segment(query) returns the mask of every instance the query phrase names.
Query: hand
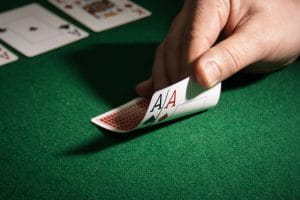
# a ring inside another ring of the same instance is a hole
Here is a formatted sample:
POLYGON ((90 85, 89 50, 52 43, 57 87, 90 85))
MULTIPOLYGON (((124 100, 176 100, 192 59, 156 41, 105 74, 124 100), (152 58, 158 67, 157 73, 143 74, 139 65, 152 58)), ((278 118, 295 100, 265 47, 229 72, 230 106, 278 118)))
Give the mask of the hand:
POLYGON ((151 78, 137 85, 137 93, 141 96, 149 96, 154 92, 188 76, 193 76, 203 87, 208 88, 236 73, 251 64, 259 62, 264 65, 252 67, 252 71, 257 72, 268 72, 277 69, 294 61, 300 53, 300 0, 199 0, 185 0, 184 6, 174 20, 166 37, 157 49, 151 78))

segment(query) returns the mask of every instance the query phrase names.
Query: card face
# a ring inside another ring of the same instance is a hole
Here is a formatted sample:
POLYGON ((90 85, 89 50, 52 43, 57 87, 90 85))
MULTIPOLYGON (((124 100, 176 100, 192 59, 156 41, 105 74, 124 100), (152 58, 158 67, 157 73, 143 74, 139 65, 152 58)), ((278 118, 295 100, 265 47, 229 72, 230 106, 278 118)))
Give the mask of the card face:
POLYGON ((18 60, 18 57, 14 54, 11 52, 6 48, 2 45, 0 43, 0 66, 10 63, 14 61, 18 60))
POLYGON ((185 84, 181 81, 179 82, 174 84, 164 89, 158 91, 153 94, 152 99, 150 103, 143 122, 141 124, 146 126, 150 125, 148 121, 149 118, 156 119, 152 122, 155 123, 160 123, 164 121, 169 120, 172 116, 178 105, 179 105, 185 101, 185 84))
POLYGON ((96 117, 91 120, 93 123, 106 129, 116 132, 125 133, 133 130, 147 127, 198 112, 214 107, 218 102, 221 90, 221 83, 207 90, 203 90, 199 85, 190 78, 187 78, 168 87, 154 93, 151 99, 139 98, 133 100, 117 108, 96 117))
POLYGON ((79 40, 88 36, 88 33, 87 33, 66 21, 55 15, 50 12, 44 8, 37 4, 31 4, 26 6, 11 10, 0 14, 0 38, 13 47, 25 55, 31 57, 79 40))
POLYGON ((51 3, 77 20, 82 23, 93 31, 98 32, 102 31, 118 26, 137 20, 138 20, 151 15, 151 12, 132 2, 127 0, 49 0, 51 3))

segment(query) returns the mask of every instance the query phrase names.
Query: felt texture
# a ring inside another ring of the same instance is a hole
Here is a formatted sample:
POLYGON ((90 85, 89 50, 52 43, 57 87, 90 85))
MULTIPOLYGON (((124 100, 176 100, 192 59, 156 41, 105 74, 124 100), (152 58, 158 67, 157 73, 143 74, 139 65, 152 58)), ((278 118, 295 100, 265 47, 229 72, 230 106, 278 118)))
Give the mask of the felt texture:
MULTIPOLYGON (((20 60, 0 68, 0 199, 198 199, 300 199, 300 65, 299 61, 278 72, 265 76, 252 76, 239 74, 224 82, 219 105, 208 111, 144 130, 137 131, 126 136, 121 136, 98 128, 89 122, 90 118, 122 104, 135 97, 134 88, 135 84, 145 79, 150 75, 155 49, 166 33, 173 17, 179 9, 182 2, 169 0, 159 1, 135 0, 154 14, 149 18, 100 33, 91 32, 88 38, 33 58, 27 58, 19 54, 20 60)), ((3 0, 0 10, 2 11, 32 2, 25 0, 3 0)), ((86 30, 86 28, 52 6, 45 1, 38 1, 44 6, 86 30)))

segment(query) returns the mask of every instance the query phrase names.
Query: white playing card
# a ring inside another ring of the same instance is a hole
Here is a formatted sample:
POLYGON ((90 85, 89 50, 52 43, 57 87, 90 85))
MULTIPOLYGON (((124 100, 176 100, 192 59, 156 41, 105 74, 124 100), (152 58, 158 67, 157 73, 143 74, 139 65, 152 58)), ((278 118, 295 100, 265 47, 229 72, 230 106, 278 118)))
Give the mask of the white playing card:
POLYGON ((186 78, 164 89, 158 91, 154 93, 151 99, 148 109, 144 118, 139 128, 150 125, 147 123, 148 119, 155 118, 155 120, 150 124, 152 125, 168 121, 177 118, 202 111, 210 108, 216 105, 219 99, 220 94, 221 90, 221 82, 212 88, 205 90, 199 86, 199 84, 195 82, 190 78, 186 78))
POLYGON ((115 109, 93 118, 91 121, 95 124, 112 131, 123 133, 138 129, 143 128, 164 122, 184 116, 205 110, 215 106, 218 102, 221 90, 221 83, 207 90, 204 90, 189 77, 166 88, 154 93, 150 101, 146 99, 140 98, 135 99, 115 109))
POLYGON ((11 52, 6 48, 2 45, 0 43, 0 66, 10 63, 14 61, 18 60, 18 57, 14 54, 11 52))
POLYGON ((51 3, 60 9, 79 21, 92 30, 98 32, 131 22, 151 15, 151 12, 132 2, 127 0, 49 0, 51 3))
POLYGON ((31 57, 79 40, 88 36, 88 33, 80 29, 59 17, 50 12, 44 8, 37 4, 32 4, 25 6, 5 12, 0 14, 0 38, 13 47, 25 55, 31 57))
POLYGON ((184 85, 182 81, 179 82, 174 84, 168 87, 158 91, 153 94, 147 111, 143 121, 142 125, 148 126, 151 124, 155 124, 170 118, 178 105, 183 103, 185 99, 184 97, 185 91, 185 83, 184 85), (152 120, 155 119, 154 121, 152 120))

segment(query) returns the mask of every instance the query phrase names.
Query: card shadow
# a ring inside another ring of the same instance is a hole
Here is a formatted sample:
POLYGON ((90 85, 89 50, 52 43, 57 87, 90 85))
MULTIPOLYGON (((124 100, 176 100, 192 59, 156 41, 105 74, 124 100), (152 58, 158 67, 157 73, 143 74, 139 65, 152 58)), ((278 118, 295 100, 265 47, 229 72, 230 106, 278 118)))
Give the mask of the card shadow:
POLYGON ((97 134, 99 134, 99 136, 93 138, 88 141, 73 147, 68 148, 64 150, 58 154, 58 157, 65 157, 85 155, 89 155, 93 154, 98 153, 109 148, 111 148, 120 144, 125 143, 147 134, 155 131, 156 130, 161 129, 162 127, 166 128, 180 121, 187 120, 185 119, 191 118, 196 115, 206 112, 207 111, 202 111, 199 113, 197 113, 181 118, 166 122, 162 124, 154 125, 154 126, 143 129, 139 129, 129 133, 125 133, 119 134, 121 133, 116 133, 97 127, 99 131, 97 134))
MULTIPOLYGON (((103 44, 95 45, 71 55, 66 59, 78 70, 80 77, 96 94, 100 98, 110 104, 112 108, 120 105, 136 96, 134 88, 137 83, 148 78, 151 72, 154 56, 158 43, 151 43, 147 44, 103 44)), ((96 153, 108 148, 127 142, 136 138, 154 131, 163 127, 169 126, 179 121, 187 119, 199 113, 185 117, 141 130, 137 130, 127 134, 118 134, 99 128, 99 137, 94 138, 89 141, 67 149, 58 154, 61 156, 69 156, 84 155, 96 153)), ((222 91, 225 92, 238 89, 255 83, 264 79, 267 75, 254 75, 239 73, 223 82, 222 91)))

